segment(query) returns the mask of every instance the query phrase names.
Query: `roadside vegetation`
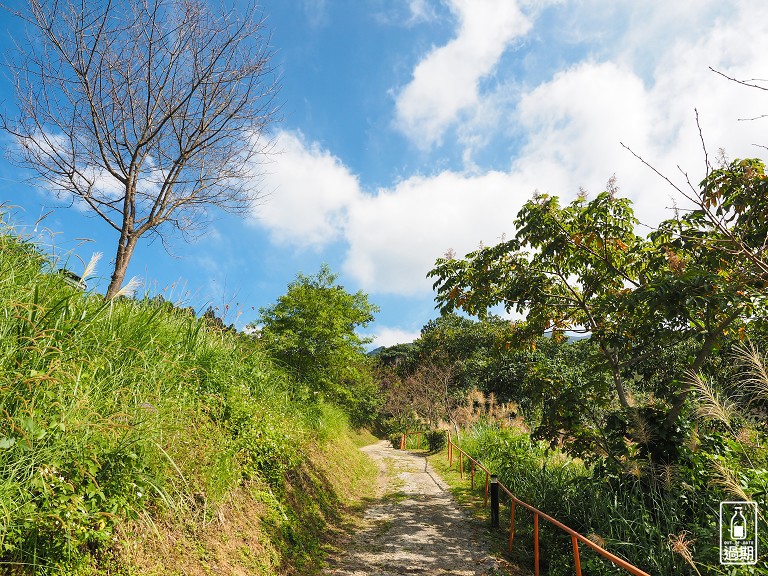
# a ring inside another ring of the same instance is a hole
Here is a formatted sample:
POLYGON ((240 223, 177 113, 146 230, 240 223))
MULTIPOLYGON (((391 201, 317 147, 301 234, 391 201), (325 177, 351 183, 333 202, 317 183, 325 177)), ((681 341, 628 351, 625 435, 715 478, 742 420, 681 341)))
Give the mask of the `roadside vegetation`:
MULTIPOLYGON (((537 195, 519 212, 515 238, 459 258, 447 253, 432 270, 441 315, 427 324, 416 342, 378 350, 373 359, 357 330, 370 324, 377 309, 362 292, 349 294, 326 266, 313 275, 299 274, 275 304, 262 308, 246 335, 228 326, 210 309, 201 317, 160 298, 105 297, 86 291, 53 261, 3 223, 0 232, 0 567, 10 574, 205 574, 213 572, 260 574, 318 574, 349 509, 365 496, 373 471, 356 447, 374 437, 352 431, 367 426, 397 441, 401 432, 421 430, 432 452, 443 449, 446 431, 518 496, 651 574, 723 575, 768 574, 763 561, 752 567, 720 565, 719 502, 750 500, 758 503, 758 551, 768 549, 765 513, 768 490, 768 325, 766 312, 768 277, 768 179, 760 159, 722 161, 690 196, 694 205, 641 238, 629 200, 621 198, 614 181, 591 201, 584 195, 563 207, 555 196, 537 195), (501 308, 527 315, 525 321, 509 321, 493 314, 501 308)), ((547 575, 572 573, 569 539, 544 524, 542 531, 542 567, 547 575)), ((532 552, 530 517, 520 513, 513 559, 525 566, 532 552)), ((589 551, 582 550, 584 572, 604 575, 621 573, 589 551)), ((82 274, 86 282, 94 272, 95 259, 82 274)))
MULTIPOLYGON (((371 469, 353 443, 350 420, 362 421, 351 402, 342 403, 326 382, 314 387, 258 337, 235 332, 157 298, 104 297, 83 291, 55 269, 66 263, 51 261, 33 245, 18 237, 4 222, 0 235, 0 570, 13 574, 204 574, 212 572, 263 574, 313 573, 320 570, 329 533, 342 525, 344 510, 364 494, 371 469)), ((364 374, 365 354, 351 345, 347 354, 364 374)), ((338 366, 318 365, 334 372, 338 366)))
MULTIPOLYGON (((437 261, 432 273, 442 315, 425 326, 416 342, 379 351, 379 377, 385 396, 383 409, 389 431, 445 429, 469 452, 492 470, 518 496, 652 574, 767 574, 764 560, 753 566, 720 565, 719 502, 752 500, 758 503, 758 551, 768 547, 768 526, 765 515, 768 486, 768 392, 766 291, 768 271, 768 180, 761 160, 721 160, 699 187, 684 191, 692 205, 641 238, 629 199, 622 198, 614 180, 592 200, 585 193, 565 207, 553 196, 537 195, 517 214, 515 238, 458 258, 452 252, 437 261), (500 309, 525 315, 526 321, 509 321, 492 314, 500 309)), ((573 573, 570 539, 545 525, 542 529, 543 573, 556 575, 573 573)), ((522 512, 514 550, 523 566, 532 552, 531 520, 522 512)), ((582 567, 589 575, 622 573, 584 550, 582 567)))

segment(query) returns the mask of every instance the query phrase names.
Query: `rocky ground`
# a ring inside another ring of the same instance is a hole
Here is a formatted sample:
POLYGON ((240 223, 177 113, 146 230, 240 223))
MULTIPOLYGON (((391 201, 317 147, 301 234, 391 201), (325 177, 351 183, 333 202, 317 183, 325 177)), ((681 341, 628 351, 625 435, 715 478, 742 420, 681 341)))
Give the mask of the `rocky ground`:
POLYGON ((490 555, 487 535, 485 529, 461 510, 451 495, 446 485, 421 454, 392 449, 388 442, 383 441, 362 449, 379 465, 378 496, 367 509, 358 529, 349 534, 339 546, 339 551, 331 561, 328 574, 343 576, 388 576, 412 574, 467 576, 513 574, 506 564, 490 555))

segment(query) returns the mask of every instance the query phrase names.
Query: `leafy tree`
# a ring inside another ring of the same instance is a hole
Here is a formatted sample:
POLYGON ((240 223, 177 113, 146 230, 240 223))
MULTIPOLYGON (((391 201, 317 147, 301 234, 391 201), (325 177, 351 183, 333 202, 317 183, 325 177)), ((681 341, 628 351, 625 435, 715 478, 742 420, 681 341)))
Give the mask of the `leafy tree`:
POLYGON ((712 171, 703 182, 696 199, 699 209, 695 215, 698 220, 706 220, 708 229, 717 233, 720 251, 731 256, 739 261, 739 271, 744 275, 768 284, 768 177, 765 173, 765 165, 760 159, 737 159, 712 171))
POLYGON ((514 398, 515 394, 516 382, 502 378, 504 367, 509 358, 510 341, 520 329, 520 325, 492 315, 478 321, 451 313, 446 313, 435 319, 431 320, 422 328, 420 338, 415 342, 418 355, 416 362, 419 366, 433 364, 449 368, 451 372, 451 393, 465 394, 475 388, 485 393, 493 393, 507 400, 514 398))
POLYGON ((194 233, 210 214, 211 207, 234 211, 246 210, 254 198, 252 165, 268 149, 262 135, 275 117, 274 97, 278 88, 270 65, 271 51, 263 24, 254 5, 242 12, 224 8, 217 14, 202 0, 98 0, 89 2, 29 0, 29 10, 17 13, 30 31, 28 40, 17 42, 11 66, 14 75, 18 116, 1 115, 0 126, 16 138, 11 157, 34 172, 44 185, 97 215, 119 234, 114 269, 106 296, 111 299, 119 291, 138 240, 144 235, 160 237, 165 242, 168 229, 176 229, 186 237, 194 233))
MULTIPOLYGON (((324 394, 347 405, 359 406, 361 402, 376 402, 370 398, 374 387, 364 346, 372 340, 360 336, 355 329, 366 326, 373 320, 378 307, 368 301, 367 295, 361 292, 350 294, 340 285, 336 284, 337 277, 325 264, 316 275, 308 276, 300 274, 289 284, 287 292, 272 305, 260 309, 260 318, 248 327, 259 328, 261 340, 272 355, 292 371, 298 380, 311 391, 324 394)), ((365 410, 372 410, 372 405, 365 410)))
MULTIPOLYGON (((752 159, 721 163, 721 167, 710 172, 700 184, 695 199, 699 207, 662 223, 650 236, 663 252, 657 252, 652 265, 659 265, 662 257, 668 264, 658 276, 633 298, 632 304, 644 307, 658 316, 657 322, 674 323, 678 334, 692 338, 697 344, 690 366, 691 372, 698 372, 729 331, 744 337, 744 321, 764 316, 766 300, 765 288, 768 284, 768 263, 766 256, 768 237, 768 183, 761 160, 752 159)), ((676 392, 667 419, 668 426, 681 411, 690 393, 690 387, 684 386, 676 392)))
MULTIPOLYGON (((650 422, 655 439, 645 444, 662 446, 652 452, 672 458, 678 436, 675 423, 691 388, 681 377, 686 366, 679 366, 678 378, 665 378, 666 389, 657 387, 661 402, 638 409, 633 407, 630 388, 642 389, 645 380, 635 370, 653 358, 664 358, 665 351, 691 342, 691 350, 686 360, 687 368, 698 371, 728 331, 738 329, 738 322, 753 315, 762 296, 719 247, 721 240, 701 214, 695 211, 665 222, 647 238, 641 238, 634 233, 636 223, 629 200, 618 198, 612 181, 608 190, 588 203, 582 196, 563 208, 555 197, 538 196, 525 205, 516 219, 517 235, 513 240, 468 254, 465 260, 439 259, 430 276, 436 277, 437 299, 445 312, 459 308, 482 317, 495 304, 527 314, 527 321, 517 335, 528 335, 528 345, 535 345, 535 337, 550 329, 554 338, 561 339, 564 330, 589 331, 602 359, 598 367, 608 369, 620 410, 614 415, 621 425, 614 427, 620 435, 642 427, 634 424, 641 416, 650 422)), ((702 189, 709 189, 711 178, 702 182, 702 189)), ((744 191, 736 186, 729 197, 744 191)), ((559 414, 558 419, 567 422, 567 414, 559 414)))
POLYGON ((378 363, 384 366, 397 367, 404 363, 408 363, 415 353, 416 347, 414 343, 402 343, 387 347, 383 346, 371 353, 375 358, 378 363))
POLYGON ((422 329, 420 337, 412 344, 395 346, 381 350, 376 357, 378 366, 377 376, 385 401, 381 414, 391 423, 394 429, 400 431, 409 426, 427 425, 433 428, 441 422, 451 423, 458 434, 458 427, 473 410, 466 408, 472 404, 470 396, 490 399, 487 407, 498 406, 497 400, 506 401, 517 398, 518 381, 510 381, 504 377, 509 373, 504 370, 509 356, 514 354, 506 346, 508 333, 515 328, 507 321, 497 317, 491 317, 478 321, 455 314, 445 314, 428 322, 422 329))
POLYGON ((429 276, 436 277, 437 299, 445 312, 458 308, 483 317, 491 307, 501 304, 508 310, 527 314, 526 321, 519 334, 533 344, 536 337, 549 330, 555 339, 561 339, 566 330, 586 332, 598 337, 597 342, 611 340, 612 345, 600 345, 600 352, 611 371, 618 401, 626 408, 629 404, 622 375, 622 356, 626 354, 629 344, 625 341, 618 346, 623 330, 616 317, 618 301, 633 287, 639 287, 643 281, 646 243, 633 232, 637 223, 628 200, 617 197, 613 184, 590 203, 581 197, 562 208, 557 198, 542 194, 525 204, 515 223, 518 231, 514 239, 468 254, 465 260, 439 259, 429 276))
POLYGON ((208 326, 222 332, 236 332, 234 324, 227 325, 223 319, 216 314, 218 310, 209 305, 208 307, 201 317, 208 326))

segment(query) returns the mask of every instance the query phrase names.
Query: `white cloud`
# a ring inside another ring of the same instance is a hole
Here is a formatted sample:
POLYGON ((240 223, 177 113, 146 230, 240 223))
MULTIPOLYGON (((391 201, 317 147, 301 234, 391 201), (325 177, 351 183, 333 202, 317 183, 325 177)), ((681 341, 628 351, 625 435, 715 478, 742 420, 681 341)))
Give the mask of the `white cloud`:
POLYGON ((530 190, 513 175, 495 172, 475 176, 452 172, 444 172, 432 177, 413 177, 400 183, 391 189, 379 190, 377 194, 364 196, 350 208, 348 225, 345 233, 349 248, 344 265, 344 273, 358 280, 365 289, 380 293, 407 294, 429 293, 433 281, 425 277, 436 261, 451 247, 460 254, 476 249, 480 242, 495 244, 504 232, 513 233, 512 219, 521 205, 530 195, 530 190))
MULTIPOLYGON (((763 93, 738 86, 710 72, 709 67, 719 68, 741 77, 751 77, 768 68, 767 5, 757 13, 744 5, 745 10, 733 12, 730 22, 718 22, 668 42, 669 50, 656 54, 650 77, 644 79, 642 70, 630 67, 631 59, 618 57, 616 62, 587 60, 557 74, 522 97, 511 120, 528 134, 528 140, 514 162, 513 170, 535 182, 537 175, 560 175, 569 179, 570 187, 555 190, 565 195, 581 184, 597 192, 610 174, 617 173, 623 194, 634 200, 636 212, 641 220, 653 224, 670 215, 665 209, 683 200, 674 190, 621 146, 622 141, 682 187, 686 182, 677 166, 689 173, 694 185, 704 176, 704 160, 695 113, 698 108, 703 132, 712 160, 717 148, 724 147, 734 156, 760 155, 752 143, 761 143, 761 127, 758 123, 736 122, 742 110, 758 111, 766 109, 763 93), (748 42, 742 40, 745 34, 756 40, 748 42)), ((628 42, 619 48, 633 53, 640 48, 628 42)), ((639 36, 648 42, 653 37, 651 30, 639 36)))
POLYGON ((642 81, 630 71, 611 63, 598 64, 586 62, 557 75, 551 81, 536 88, 522 98, 516 112, 516 122, 523 127, 530 138, 513 164, 513 170, 533 182, 541 182, 538 186, 544 191, 560 195, 574 195, 581 185, 598 193, 612 174, 617 173, 621 185, 627 183, 628 178, 648 181, 639 174, 647 170, 619 144, 623 141, 641 151, 649 149, 656 118, 642 81))
POLYGON ((338 239, 345 223, 347 207, 360 195, 358 179, 338 159, 316 143, 306 144, 301 133, 282 131, 276 136, 276 157, 274 163, 269 165, 261 186, 269 193, 264 202, 258 205, 253 214, 254 219, 270 230, 273 240, 282 244, 319 248, 338 239))
POLYGON ((431 21, 436 17, 436 13, 434 7, 429 0, 409 0, 408 4, 409 6, 410 16, 407 22, 408 25, 412 25, 421 22, 431 21))
POLYGON ((410 343, 417 339, 420 335, 420 332, 416 332, 404 330, 398 328, 394 328, 381 326, 377 326, 377 330, 375 334, 372 334, 374 340, 373 347, 386 346, 388 347, 397 344, 403 344, 410 343))
POLYGON ((396 99, 396 126, 418 146, 426 149, 439 142, 447 128, 459 118, 460 114, 476 105, 479 100, 479 82, 492 73, 504 51, 515 38, 527 32, 531 24, 518 8, 516 2, 508 0, 450 0, 451 9, 459 21, 458 35, 446 45, 435 48, 421 60, 414 70, 411 82, 400 91, 396 99))
MULTIPOLYGON (((735 6, 730 19, 689 31, 683 36, 663 40, 670 49, 653 51, 653 59, 641 69, 636 66, 637 43, 652 41, 653 29, 627 36, 627 42, 617 47, 615 58, 590 56, 562 70, 517 97, 478 95, 478 82, 508 43, 525 25, 511 17, 512 11, 489 18, 490 2, 478 3, 477 13, 469 10, 469 1, 452 3, 463 19, 461 33, 452 43, 434 50, 417 69, 413 82, 401 93, 402 115, 409 111, 413 137, 419 132, 426 140, 437 138, 460 115, 474 124, 466 133, 466 147, 482 147, 489 131, 515 131, 526 136, 523 145, 510 148, 508 165, 498 170, 447 170, 428 176, 413 176, 376 191, 366 191, 339 158, 296 133, 281 132, 278 143, 284 150, 267 182, 274 195, 260 211, 261 221, 278 241, 305 248, 321 247, 339 239, 347 246, 342 271, 370 292, 421 296, 431 293, 431 281, 425 277, 437 258, 452 247, 460 256, 483 243, 494 244, 502 234, 514 235, 513 219, 535 188, 570 200, 582 185, 594 194, 604 189, 607 179, 616 173, 622 193, 632 198, 641 221, 654 224, 671 214, 665 209, 682 200, 674 190, 621 146, 622 141, 680 184, 685 183, 676 166, 689 171, 694 184, 703 176, 704 162, 693 108, 698 109, 711 156, 723 145, 732 157, 761 155, 751 144, 766 144, 762 122, 737 122, 737 118, 768 113, 763 91, 741 87, 708 71, 709 65, 741 78, 764 77, 768 72, 768 3, 742 2, 735 6), (451 67, 446 54, 475 38, 463 56, 487 67, 471 72, 458 51, 451 67), (508 22, 488 33, 497 40, 485 42, 473 27, 487 21, 508 22), (452 78, 447 69, 465 77, 462 86, 472 88, 462 96, 448 94, 452 78)), ((497 86, 512 80, 502 77, 497 86)))
POLYGON ((357 180, 340 161, 315 143, 306 142, 299 134, 281 133, 278 140, 283 153, 276 158, 266 185, 275 192, 256 212, 257 221, 269 230, 274 241, 305 249, 319 249, 335 240, 343 240, 347 246, 342 270, 369 292, 399 294, 429 293, 432 281, 425 277, 436 259, 451 247, 461 254, 476 248, 480 243, 493 244, 505 233, 512 234, 512 219, 534 187, 520 180, 519 175, 494 172, 475 175, 446 171, 430 177, 415 176, 372 194, 362 192, 357 180))
POLYGON ((329 19, 327 11, 327 0, 303 0, 303 5, 305 14, 310 25, 315 28, 319 28, 328 24, 329 19))

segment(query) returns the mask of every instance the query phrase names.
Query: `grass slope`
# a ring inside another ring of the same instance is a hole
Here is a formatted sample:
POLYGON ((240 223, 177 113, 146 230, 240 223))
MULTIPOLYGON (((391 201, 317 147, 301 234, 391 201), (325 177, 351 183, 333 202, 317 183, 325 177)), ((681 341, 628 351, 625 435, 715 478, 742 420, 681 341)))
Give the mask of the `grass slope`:
POLYGON ((203 574, 221 571, 234 574, 312 573, 321 563, 322 534, 344 520, 341 513, 367 468, 348 436, 347 419, 339 409, 310 398, 297 397, 289 376, 267 358, 256 341, 239 334, 222 331, 162 300, 117 299, 109 302, 70 286, 47 258, 4 226, 0 233, 0 564, 5 572, 44 574, 203 574))

